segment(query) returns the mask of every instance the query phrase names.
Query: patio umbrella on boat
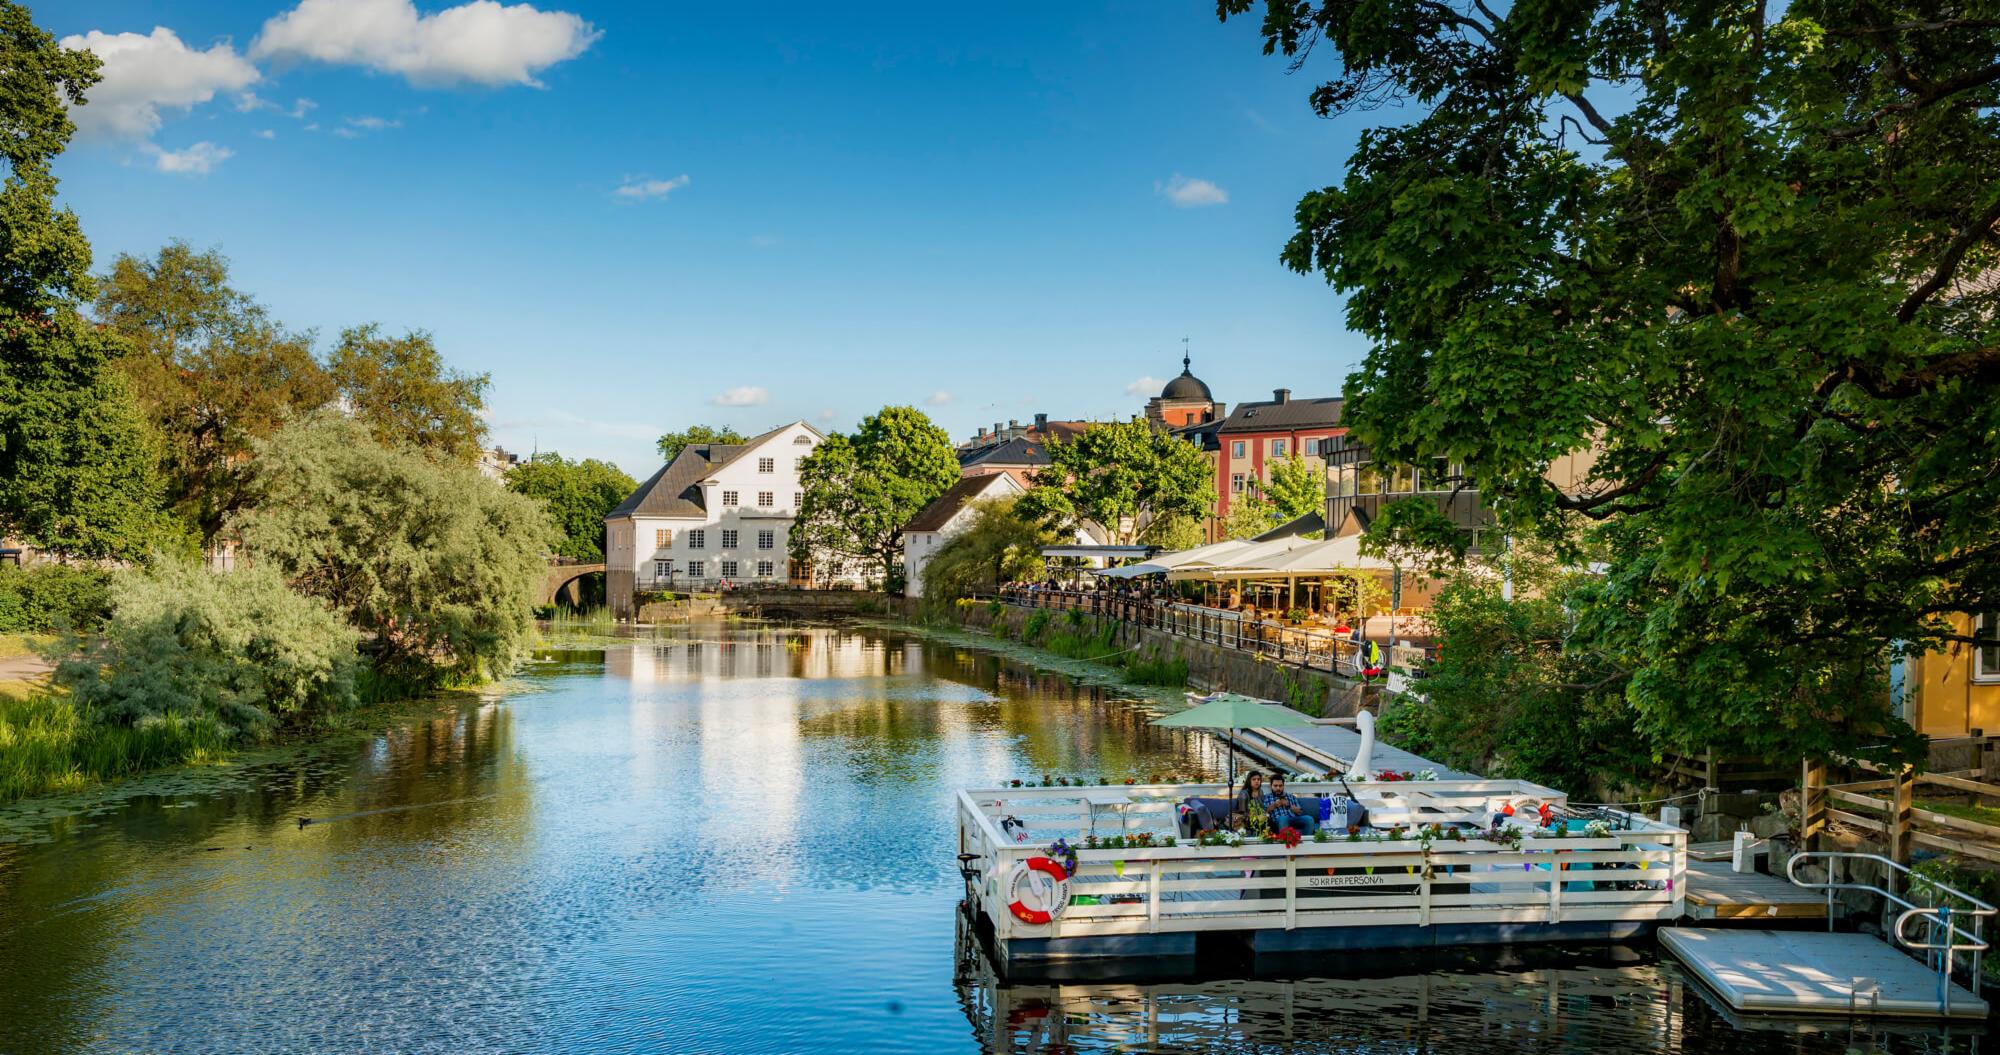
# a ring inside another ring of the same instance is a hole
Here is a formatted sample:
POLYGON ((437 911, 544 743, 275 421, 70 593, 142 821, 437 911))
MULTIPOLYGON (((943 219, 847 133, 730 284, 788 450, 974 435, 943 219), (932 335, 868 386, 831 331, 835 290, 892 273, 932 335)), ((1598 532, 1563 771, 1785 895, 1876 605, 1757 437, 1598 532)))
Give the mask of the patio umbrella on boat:
POLYGON ((1239 729, 1262 729, 1313 726, 1312 720, 1288 708, 1234 693, 1218 693, 1207 697, 1189 696, 1204 701, 1189 710, 1154 720, 1149 724, 1156 726, 1213 729, 1224 730, 1229 747, 1229 783, 1233 791, 1235 785, 1233 742, 1233 731, 1239 729))

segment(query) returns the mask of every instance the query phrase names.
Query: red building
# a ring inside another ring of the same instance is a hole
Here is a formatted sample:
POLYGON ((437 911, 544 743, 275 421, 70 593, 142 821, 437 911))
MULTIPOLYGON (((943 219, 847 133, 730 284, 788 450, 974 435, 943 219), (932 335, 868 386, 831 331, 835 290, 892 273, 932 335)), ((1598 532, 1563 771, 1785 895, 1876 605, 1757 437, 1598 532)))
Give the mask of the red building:
POLYGON ((1261 493, 1269 477, 1270 464, 1285 457, 1304 457, 1324 466, 1324 453, 1331 450, 1333 439, 1347 433, 1341 422, 1342 400, 1338 398, 1293 399, 1289 389, 1276 389, 1273 400, 1241 403, 1216 428, 1217 521, 1227 517, 1233 499, 1247 492, 1261 493))

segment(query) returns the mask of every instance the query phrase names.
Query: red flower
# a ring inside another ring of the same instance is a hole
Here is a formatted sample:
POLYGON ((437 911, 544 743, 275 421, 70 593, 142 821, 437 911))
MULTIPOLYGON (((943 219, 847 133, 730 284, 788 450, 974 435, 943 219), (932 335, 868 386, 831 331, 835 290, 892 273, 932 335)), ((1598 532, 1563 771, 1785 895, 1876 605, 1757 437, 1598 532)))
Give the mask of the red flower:
POLYGON ((1275 839, 1289 848, 1296 848, 1300 843, 1302 838, 1300 832, 1293 828, 1287 827, 1278 830, 1274 835, 1275 839))

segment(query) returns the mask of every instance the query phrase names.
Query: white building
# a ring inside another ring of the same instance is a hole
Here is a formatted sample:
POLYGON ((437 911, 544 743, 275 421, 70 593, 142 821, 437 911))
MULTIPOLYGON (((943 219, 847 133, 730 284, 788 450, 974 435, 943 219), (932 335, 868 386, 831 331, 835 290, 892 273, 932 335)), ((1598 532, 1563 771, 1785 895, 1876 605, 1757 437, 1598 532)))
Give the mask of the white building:
POLYGON ((635 591, 707 589, 721 585, 780 584, 804 580, 806 571, 788 559, 788 535, 803 496, 799 472, 804 459, 825 437, 802 421, 777 428, 739 444, 694 444, 682 450, 606 517, 607 600, 618 618, 633 616, 635 591))
POLYGON ((906 597, 922 596, 924 568, 944 542, 970 524, 974 516, 974 505, 980 501, 1018 496, 1026 492, 1014 473, 1005 471, 963 478, 923 510, 905 526, 903 534, 906 597))

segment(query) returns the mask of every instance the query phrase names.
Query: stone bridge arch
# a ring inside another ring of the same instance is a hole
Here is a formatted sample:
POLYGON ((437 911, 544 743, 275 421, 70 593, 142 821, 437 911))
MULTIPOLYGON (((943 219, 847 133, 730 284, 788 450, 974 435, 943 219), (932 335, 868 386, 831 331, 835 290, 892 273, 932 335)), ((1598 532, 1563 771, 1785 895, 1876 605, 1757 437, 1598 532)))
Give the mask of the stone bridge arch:
MULTIPOLYGON (((554 564, 548 570, 537 604, 545 606, 555 604, 558 598, 571 590, 571 586, 587 575, 606 572, 607 565, 603 562, 590 564, 554 564)), ((575 604, 575 594, 571 592, 571 601, 575 604)))

